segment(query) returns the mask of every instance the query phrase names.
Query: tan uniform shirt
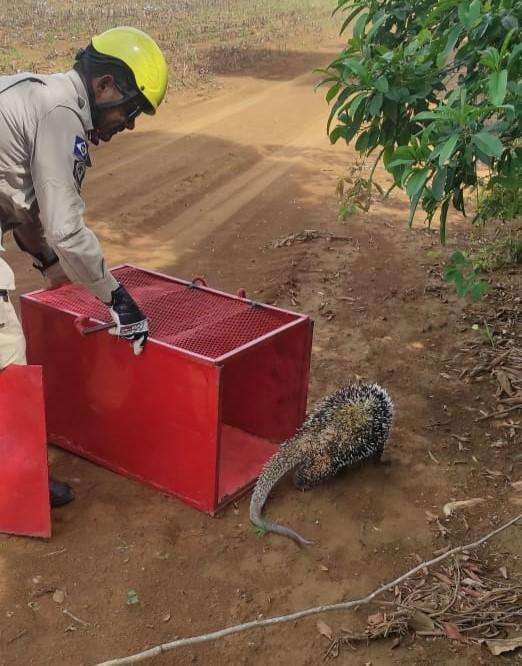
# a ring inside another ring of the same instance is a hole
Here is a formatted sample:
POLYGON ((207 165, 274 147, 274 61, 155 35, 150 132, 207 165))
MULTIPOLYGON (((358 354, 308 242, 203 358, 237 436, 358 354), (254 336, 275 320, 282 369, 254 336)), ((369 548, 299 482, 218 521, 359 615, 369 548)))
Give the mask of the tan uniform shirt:
MULTIPOLYGON (((90 163, 86 133, 93 128, 86 89, 79 75, 73 70, 64 74, 36 75, 28 73, 0 77, 0 251, 3 232, 16 228, 17 236, 32 253, 45 252, 52 248, 59 258, 62 268, 72 281, 81 283, 90 289, 103 301, 109 302, 117 283, 106 267, 101 248, 95 235, 86 227, 83 219, 84 203, 80 194, 82 180, 90 163)), ((6 262, 0 257, 0 289, 14 289, 14 276, 6 262)))

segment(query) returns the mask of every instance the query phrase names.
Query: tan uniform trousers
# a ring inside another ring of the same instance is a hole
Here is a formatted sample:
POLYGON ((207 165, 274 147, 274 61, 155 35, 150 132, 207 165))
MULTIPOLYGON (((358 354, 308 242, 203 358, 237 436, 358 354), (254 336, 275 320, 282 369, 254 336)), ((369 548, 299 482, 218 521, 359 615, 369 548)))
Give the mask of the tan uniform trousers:
POLYGON ((26 344, 22 328, 12 304, 8 298, 3 296, 0 290, 0 370, 12 364, 26 365, 26 344))

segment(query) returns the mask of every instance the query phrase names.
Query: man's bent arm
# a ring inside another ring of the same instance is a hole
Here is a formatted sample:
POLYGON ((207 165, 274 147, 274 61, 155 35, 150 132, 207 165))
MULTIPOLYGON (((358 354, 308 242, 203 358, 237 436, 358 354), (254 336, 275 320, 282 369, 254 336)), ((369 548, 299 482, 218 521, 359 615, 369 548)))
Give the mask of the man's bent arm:
POLYGON ((80 194, 81 185, 87 168, 90 164, 85 134, 81 121, 71 108, 56 107, 39 122, 31 163, 31 174, 40 212, 40 218, 46 239, 50 247, 55 251, 66 274, 72 281, 81 283, 91 290, 98 298, 107 303, 111 301, 111 294, 119 284, 107 269, 99 242, 93 232, 86 227, 83 218, 85 206, 80 194))

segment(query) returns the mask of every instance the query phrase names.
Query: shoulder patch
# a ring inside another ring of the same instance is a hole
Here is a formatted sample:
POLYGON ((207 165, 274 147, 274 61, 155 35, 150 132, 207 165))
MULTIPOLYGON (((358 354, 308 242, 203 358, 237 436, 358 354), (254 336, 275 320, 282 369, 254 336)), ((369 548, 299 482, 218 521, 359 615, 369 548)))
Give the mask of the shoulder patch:
POLYGON ((82 184, 83 180, 85 176, 87 166, 85 161, 76 159, 73 166, 73 174, 74 178, 78 191, 80 191, 82 184))
POLYGON ((86 162, 89 167, 90 165, 90 161, 87 141, 82 137, 76 135, 75 139, 73 151, 73 155, 78 159, 86 162))

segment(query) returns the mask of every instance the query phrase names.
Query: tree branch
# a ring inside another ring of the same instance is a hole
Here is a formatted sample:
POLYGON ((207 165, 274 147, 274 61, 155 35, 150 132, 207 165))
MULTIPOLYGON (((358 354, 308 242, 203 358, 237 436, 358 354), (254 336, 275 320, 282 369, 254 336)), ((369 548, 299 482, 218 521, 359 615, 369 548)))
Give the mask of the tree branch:
POLYGON ((176 648, 210 641, 247 630, 270 625, 298 620, 308 616, 331 611, 347 610, 357 606, 370 603, 375 597, 391 589, 423 568, 432 566, 455 554, 475 548, 522 519, 522 514, 519 515, 472 543, 462 546, 458 546, 435 558, 421 563, 406 573, 389 583, 385 584, 361 599, 310 608, 286 615, 252 621, 209 633, 165 643, 136 654, 100 663, 96 666, 120 666, 133 663, 162 654, 176 648))

